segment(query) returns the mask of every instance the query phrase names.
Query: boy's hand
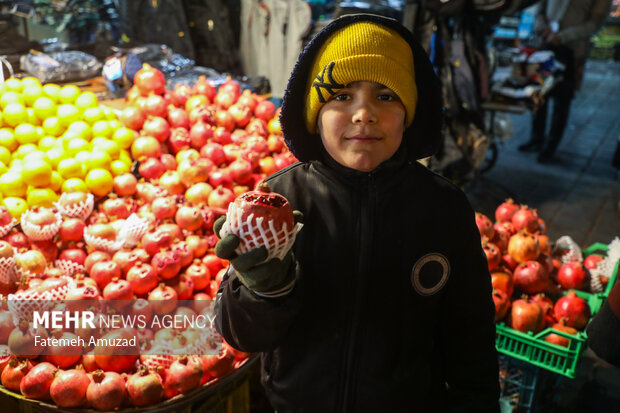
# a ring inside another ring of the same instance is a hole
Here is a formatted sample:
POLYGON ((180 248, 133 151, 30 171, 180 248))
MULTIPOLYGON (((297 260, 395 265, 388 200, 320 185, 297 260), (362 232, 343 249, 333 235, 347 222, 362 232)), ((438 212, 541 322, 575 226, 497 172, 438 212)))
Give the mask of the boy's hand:
MULTIPOLYGON (((245 286, 251 290, 258 292, 266 292, 273 291, 289 283, 289 268, 293 260, 293 255, 291 251, 288 252, 283 260, 276 258, 263 262, 268 256, 268 251, 264 246, 239 255, 235 251, 240 242, 240 238, 233 234, 229 234, 222 238, 220 236, 220 231, 227 217, 221 216, 214 224, 214 230, 217 236, 221 238, 215 246, 215 254, 220 258, 229 260, 239 279, 245 286)), ((295 222, 302 222, 303 218, 303 214, 299 211, 294 211, 295 222)))

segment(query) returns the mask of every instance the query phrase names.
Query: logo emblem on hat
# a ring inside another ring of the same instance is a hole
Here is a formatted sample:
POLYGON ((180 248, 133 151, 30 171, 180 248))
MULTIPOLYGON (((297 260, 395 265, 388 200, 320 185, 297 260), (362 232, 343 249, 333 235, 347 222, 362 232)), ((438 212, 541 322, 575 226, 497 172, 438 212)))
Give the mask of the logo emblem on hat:
POLYGON ((448 260, 444 255, 437 253, 428 253, 422 257, 414 264, 411 275, 411 281, 413 286, 417 293, 423 296, 429 296, 435 294, 444 287, 449 277, 450 271, 450 265, 448 260))
POLYGON ((336 62, 331 62, 324 67, 320 74, 314 78, 318 79, 313 82, 313 86, 316 90, 318 98, 321 103, 327 102, 322 93, 321 89, 325 89, 330 95, 334 95, 337 90, 344 88, 344 85, 336 82, 333 77, 333 72, 336 62), (325 75, 327 74, 328 83, 325 82, 325 75))

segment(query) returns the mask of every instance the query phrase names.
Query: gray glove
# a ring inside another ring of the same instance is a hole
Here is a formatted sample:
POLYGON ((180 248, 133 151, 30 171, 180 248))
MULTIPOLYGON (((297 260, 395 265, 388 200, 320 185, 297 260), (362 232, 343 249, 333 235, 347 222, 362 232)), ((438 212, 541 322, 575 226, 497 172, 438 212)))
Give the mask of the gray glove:
MULTIPOLYGON (((262 262, 269 256, 266 247, 261 247, 239 255, 234 251, 240 245, 240 238, 233 234, 229 234, 222 238, 220 236, 220 231, 227 217, 221 216, 214 224, 214 229, 215 233, 220 239, 215 247, 215 254, 220 258, 229 260, 238 278, 248 289, 260 293, 267 293, 279 290, 292 282, 293 275, 289 270, 291 265, 294 261, 293 252, 289 251, 282 260, 274 258, 266 262, 262 262)), ((303 218, 303 214, 299 211, 294 211, 295 222, 302 222, 303 218)))

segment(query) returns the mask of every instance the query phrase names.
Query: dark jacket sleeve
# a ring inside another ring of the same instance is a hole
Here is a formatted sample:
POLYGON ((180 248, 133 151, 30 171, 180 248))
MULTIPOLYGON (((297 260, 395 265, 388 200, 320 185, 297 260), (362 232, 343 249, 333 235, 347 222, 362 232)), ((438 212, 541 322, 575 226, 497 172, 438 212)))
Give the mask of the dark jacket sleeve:
POLYGON ((246 352, 265 352, 273 350, 287 333, 301 306, 301 290, 299 277, 300 267, 296 262, 290 269, 295 273, 296 283, 292 291, 284 296, 267 298, 256 295, 243 285, 238 279, 233 271, 228 271, 222 281, 217 295, 215 307, 215 323, 216 329, 231 346, 246 352))
POLYGON ((449 279, 443 299, 440 332, 443 366, 448 387, 450 412, 487 412, 499 413, 499 385, 498 362, 495 344, 496 335, 494 318, 495 308, 492 298, 491 279, 485 255, 481 247, 480 235, 475 224, 474 212, 463 194, 462 200, 456 206, 457 219, 454 223, 453 232, 455 246, 450 253, 451 266, 449 279))
POLYGON ((588 325, 586 330, 588 337, 588 343, 591 349, 601 358, 607 362, 620 368, 620 320, 612 310, 607 300, 588 325))

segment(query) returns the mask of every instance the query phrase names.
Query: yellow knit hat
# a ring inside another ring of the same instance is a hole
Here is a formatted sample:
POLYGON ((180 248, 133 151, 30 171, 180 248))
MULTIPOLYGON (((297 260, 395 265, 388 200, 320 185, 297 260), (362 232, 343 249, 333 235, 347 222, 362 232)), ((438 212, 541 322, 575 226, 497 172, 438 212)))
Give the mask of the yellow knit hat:
POLYGON ((382 84, 396 93, 406 109, 406 128, 413 122, 417 101, 417 93, 412 50, 406 40, 394 30, 373 22, 358 22, 340 29, 328 38, 319 51, 311 69, 306 90, 305 124, 309 133, 316 133, 316 123, 319 110, 338 90, 355 81, 370 81, 382 84))

